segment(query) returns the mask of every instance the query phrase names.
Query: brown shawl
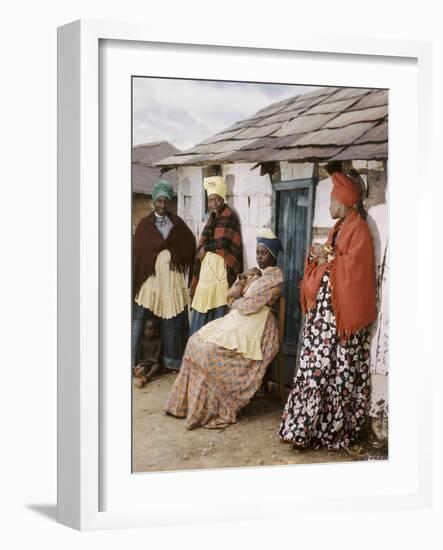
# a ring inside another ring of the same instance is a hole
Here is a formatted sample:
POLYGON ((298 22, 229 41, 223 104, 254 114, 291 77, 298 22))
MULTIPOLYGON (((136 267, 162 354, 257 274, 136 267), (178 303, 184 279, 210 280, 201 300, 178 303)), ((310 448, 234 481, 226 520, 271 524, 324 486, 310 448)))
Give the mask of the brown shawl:
POLYGON ((153 212, 141 220, 135 232, 133 239, 133 296, 136 297, 141 287, 148 277, 155 273, 155 264, 159 253, 167 248, 171 254, 171 261, 184 273, 187 269, 192 267, 196 248, 194 235, 182 219, 178 216, 170 212, 167 213, 173 225, 167 239, 163 239, 155 224, 155 214, 153 212))
POLYGON ((324 273, 330 270, 330 282, 332 293, 332 306, 334 311, 339 337, 347 338, 373 322, 376 316, 376 293, 374 255, 372 238, 368 225, 355 210, 351 209, 343 220, 339 220, 329 233, 327 244, 332 245, 334 236, 340 228, 334 247, 335 257, 332 262, 317 266, 317 261, 307 259, 304 276, 300 284, 301 307, 304 313, 316 306, 317 293, 324 273))

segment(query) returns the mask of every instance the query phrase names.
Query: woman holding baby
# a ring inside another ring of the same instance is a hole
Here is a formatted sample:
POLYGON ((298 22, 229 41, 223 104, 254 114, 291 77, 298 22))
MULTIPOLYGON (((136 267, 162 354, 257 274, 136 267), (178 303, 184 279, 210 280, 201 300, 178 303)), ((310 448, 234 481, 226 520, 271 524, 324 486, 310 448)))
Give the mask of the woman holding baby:
POLYGON ((166 404, 166 412, 174 416, 186 418, 186 427, 190 429, 200 426, 207 428, 220 428, 236 422, 240 410, 247 405, 259 388, 268 366, 278 351, 279 342, 277 320, 271 308, 279 300, 283 279, 282 270, 276 266, 277 255, 282 248, 279 240, 270 230, 266 230, 257 237, 256 256, 258 267, 240 274, 227 294, 228 314, 207 324, 190 337, 183 359, 183 363, 166 404))

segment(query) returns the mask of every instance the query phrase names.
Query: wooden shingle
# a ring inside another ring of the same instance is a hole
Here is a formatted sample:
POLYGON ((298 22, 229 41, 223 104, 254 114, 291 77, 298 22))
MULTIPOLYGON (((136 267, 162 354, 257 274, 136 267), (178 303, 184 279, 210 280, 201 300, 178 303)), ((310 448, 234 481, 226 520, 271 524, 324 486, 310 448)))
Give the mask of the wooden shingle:
POLYGON ((187 150, 185 155, 174 155, 160 161, 158 166, 169 166, 231 162, 253 162, 257 163, 275 160, 289 160, 295 162, 322 160, 358 153, 360 161, 365 159, 361 156, 366 153, 369 158, 384 158, 379 155, 387 154, 388 126, 388 90, 380 90, 353 88, 324 87, 314 91, 276 102, 262 109, 248 118, 236 122, 226 129, 187 150))

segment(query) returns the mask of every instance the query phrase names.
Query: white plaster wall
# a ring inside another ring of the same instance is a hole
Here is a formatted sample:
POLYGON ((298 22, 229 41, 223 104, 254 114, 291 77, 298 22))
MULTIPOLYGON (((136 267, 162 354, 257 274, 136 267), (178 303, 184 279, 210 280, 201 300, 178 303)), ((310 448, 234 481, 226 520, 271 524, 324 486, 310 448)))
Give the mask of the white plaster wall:
POLYGON ((259 168, 252 169, 254 164, 240 164, 223 165, 223 173, 228 189, 227 203, 238 215, 240 220, 244 252, 244 268, 248 269, 256 265, 255 251, 256 247, 256 236, 260 227, 270 226, 272 213, 272 185, 268 175, 261 176, 259 168))
POLYGON ((330 177, 319 181, 316 190, 313 225, 314 228, 331 228, 334 223, 330 216, 329 210, 330 200, 330 195, 332 188, 332 181, 330 177))
POLYGON ((314 163, 292 163, 285 161, 280 161, 280 168, 281 180, 284 181, 299 179, 311 178, 313 176, 314 168, 314 163))
POLYGON ((372 420, 372 427, 375 434, 379 439, 388 439, 389 403, 389 380, 387 374, 379 374, 373 373, 371 377, 371 400, 369 414, 372 420))
MULTIPOLYGON (((256 265, 255 253, 256 245, 256 237, 258 229, 264 226, 270 226, 272 213, 272 185, 268 175, 260 176, 260 169, 252 170, 253 164, 235 164, 231 165, 223 165, 223 175, 227 184, 227 203, 235 211, 239 217, 244 248, 244 267, 247 269, 256 265)), ((178 191, 178 213, 185 221, 196 236, 197 242, 205 222, 203 209, 204 203, 202 169, 198 167, 180 167, 178 171, 179 186, 178 191)))
POLYGON ((370 208, 368 212, 368 221, 374 240, 374 246, 377 276, 380 282, 378 289, 378 313, 376 321, 372 328, 371 353, 371 372, 381 374, 387 374, 389 370, 389 270, 388 231, 388 204, 382 204, 370 208), (386 251, 386 256, 383 276, 380 280, 383 258, 386 251))
POLYGON ((388 203, 372 206, 368 211, 368 221, 374 240, 374 247, 377 275, 379 281, 378 290, 378 311, 377 318, 371 329, 370 369, 371 373, 371 401, 369 414, 373 420, 372 425, 373 431, 379 439, 388 439, 388 421, 389 399, 388 393, 389 379, 389 258, 388 246, 389 242, 389 216, 388 203), (386 256, 383 277, 379 276, 385 250, 386 256))
POLYGON ((178 176, 178 201, 177 212, 179 216, 183 218, 186 223, 195 235, 198 242, 203 223, 203 210, 202 181, 202 171, 201 167, 192 167, 180 167, 177 172, 178 176))

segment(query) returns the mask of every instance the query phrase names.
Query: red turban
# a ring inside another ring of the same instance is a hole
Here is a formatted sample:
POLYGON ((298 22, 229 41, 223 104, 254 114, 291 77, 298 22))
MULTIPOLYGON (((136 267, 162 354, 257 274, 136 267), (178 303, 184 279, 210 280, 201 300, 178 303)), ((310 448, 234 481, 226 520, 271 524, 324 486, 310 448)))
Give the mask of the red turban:
POLYGON ((331 175, 333 186, 331 194, 339 203, 348 206, 352 206, 357 203, 358 203, 361 197, 361 189, 357 182, 344 174, 339 172, 336 172, 331 175))

